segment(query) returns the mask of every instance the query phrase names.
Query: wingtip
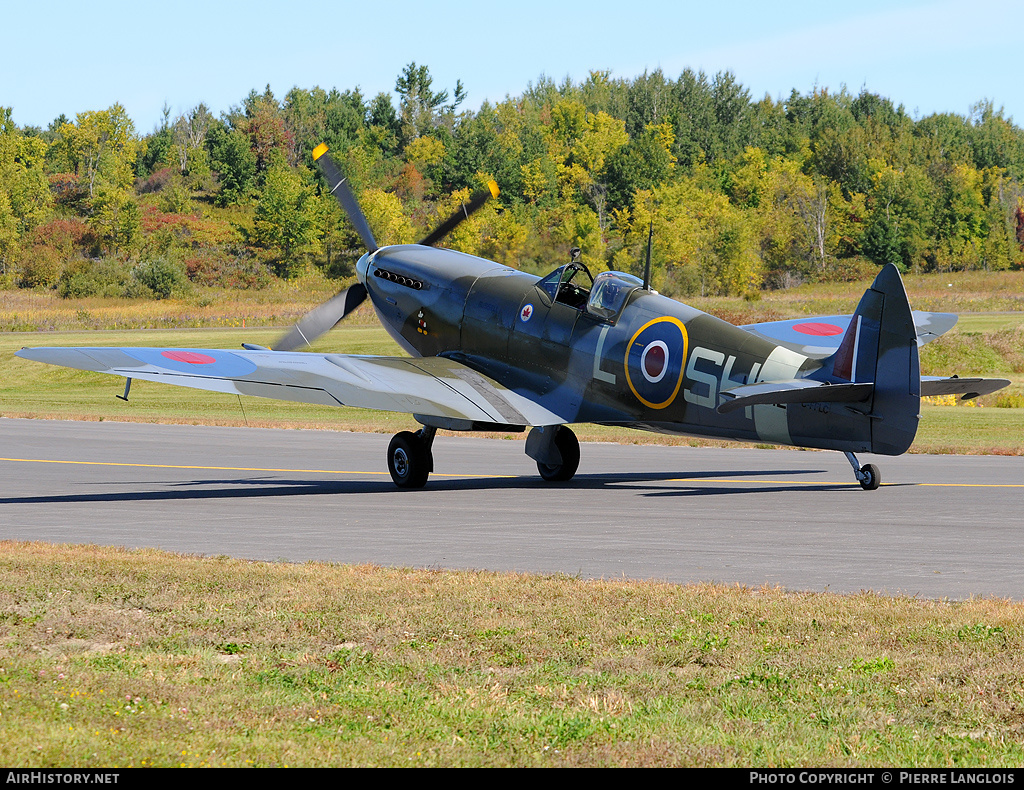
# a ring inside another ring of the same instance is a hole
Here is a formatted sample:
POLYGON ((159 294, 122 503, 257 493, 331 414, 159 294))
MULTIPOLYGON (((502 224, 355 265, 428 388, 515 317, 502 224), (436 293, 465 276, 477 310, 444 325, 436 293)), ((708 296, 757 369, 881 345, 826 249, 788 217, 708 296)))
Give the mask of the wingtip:
POLYGON ((321 157, 328 151, 328 147, 324 142, 315 147, 312 153, 313 157, 315 161, 321 157))
POLYGON ((487 185, 493 199, 499 197, 499 189, 497 184, 494 180, 490 180, 487 185))

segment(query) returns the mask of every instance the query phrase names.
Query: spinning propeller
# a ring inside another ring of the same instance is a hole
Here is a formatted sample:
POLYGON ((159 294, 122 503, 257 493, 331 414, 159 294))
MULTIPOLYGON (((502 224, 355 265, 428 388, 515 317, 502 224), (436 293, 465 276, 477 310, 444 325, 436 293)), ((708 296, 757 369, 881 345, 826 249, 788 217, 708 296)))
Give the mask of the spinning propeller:
MULTIPOLYGON (((274 351, 291 351, 313 342, 332 328, 362 303, 368 295, 366 286, 357 282, 303 316, 274 347, 274 351)), ((327 145, 321 144, 313 150, 313 156, 327 180, 330 191, 334 194, 367 250, 371 253, 379 249, 365 217, 345 177, 327 153, 327 145)), ((490 181, 487 189, 479 191, 434 230, 418 243, 427 246, 434 246, 483 205, 488 199, 498 196, 499 191, 496 182, 490 181)))

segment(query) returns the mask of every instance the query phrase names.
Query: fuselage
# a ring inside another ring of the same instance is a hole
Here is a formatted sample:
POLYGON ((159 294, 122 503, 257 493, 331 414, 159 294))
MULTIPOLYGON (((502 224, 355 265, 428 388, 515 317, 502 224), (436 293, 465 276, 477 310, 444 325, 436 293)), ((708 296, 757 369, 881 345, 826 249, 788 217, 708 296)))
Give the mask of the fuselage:
POLYGON ((386 330, 410 355, 451 357, 536 400, 571 423, 586 422, 621 424, 661 432, 855 451, 870 450, 869 417, 839 404, 756 405, 724 414, 717 413, 720 391, 753 382, 787 380, 813 374, 822 364, 678 301, 633 285, 612 316, 588 303, 590 289, 573 285, 559 290, 557 277, 540 278, 494 262, 448 250, 412 245, 385 247, 361 258, 356 269, 386 330))

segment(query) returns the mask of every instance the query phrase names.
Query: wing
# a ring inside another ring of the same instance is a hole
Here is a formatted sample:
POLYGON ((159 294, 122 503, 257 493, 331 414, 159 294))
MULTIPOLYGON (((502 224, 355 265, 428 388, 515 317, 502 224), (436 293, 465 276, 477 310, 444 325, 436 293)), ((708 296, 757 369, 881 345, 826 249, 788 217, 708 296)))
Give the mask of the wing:
POLYGON ((413 358, 358 356, 253 350, 236 351, 201 349, 126 348, 23 348, 16 356, 45 363, 204 390, 334 406, 351 406, 481 423, 522 426, 558 425, 568 421, 537 403, 460 363, 439 357, 413 358))
MULTIPOLYGON (((744 325, 743 328, 767 340, 813 358, 823 358, 837 352, 852 316, 826 316, 744 325)), ((923 345, 935 339, 951 329, 959 319, 956 314, 913 311, 912 315, 916 326, 919 345, 923 345)))

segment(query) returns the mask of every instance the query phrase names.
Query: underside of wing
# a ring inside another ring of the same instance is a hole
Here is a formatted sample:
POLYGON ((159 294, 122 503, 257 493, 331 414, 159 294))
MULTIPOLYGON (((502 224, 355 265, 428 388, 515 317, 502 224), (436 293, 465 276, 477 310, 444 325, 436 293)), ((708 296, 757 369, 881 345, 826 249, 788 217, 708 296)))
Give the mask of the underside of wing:
POLYGON ((361 407, 477 423, 523 426, 558 425, 567 421, 538 403, 459 362, 438 357, 420 358, 355 356, 260 350, 237 351, 201 349, 124 348, 26 348, 16 353, 19 357, 50 364, 211 391, 325 405, 361 407))
MULTIPOLYGON (((838 316, 826 316, 744 325, 743 328, 767 340, 813 358, 824 358, 836 352, 849 325, 851 315, 838 316)), ((958 319, 957 314, 912 311, 919 345, 924 345, 952 329, 958 319)))

